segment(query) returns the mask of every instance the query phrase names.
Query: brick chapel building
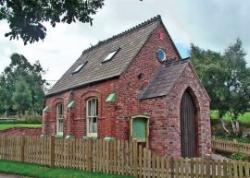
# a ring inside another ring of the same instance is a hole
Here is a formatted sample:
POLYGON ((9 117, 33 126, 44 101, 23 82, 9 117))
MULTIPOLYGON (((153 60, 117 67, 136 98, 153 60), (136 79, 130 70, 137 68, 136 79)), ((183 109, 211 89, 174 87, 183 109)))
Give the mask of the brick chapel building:
POLYGON ((43 135, 53 135, 67 137, 73 136, 86 139, 90 137, 105 138, 111 138, 127 140, 129 139, 141 142, 146 142, 150 149, 164 155, 177 157, 181 156, 186 157, 202 156, 211 152, 211 137, 209 111, 210 99, 188 59, 182 59, 163 23, 159 15, 130 29, 101 42, 85 50, 77 60, 65 73, 46 95, 45 108, 43 114, 43 126, 42 131, 43 135))

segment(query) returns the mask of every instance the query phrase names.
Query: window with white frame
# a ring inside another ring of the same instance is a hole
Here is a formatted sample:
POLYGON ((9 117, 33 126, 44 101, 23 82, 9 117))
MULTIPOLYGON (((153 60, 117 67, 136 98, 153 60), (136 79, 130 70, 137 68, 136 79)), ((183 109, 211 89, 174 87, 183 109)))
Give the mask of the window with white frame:
POLYGON ((98 99, 94 97, 95 98, 91 98, 87 100, 86 114, 87 124, 87 136, 93 137, 97 137, 97 128, 98 112, 98 99))
POLYGON ((114 59, 112 58, 116 55, 120 48, 118 49, 117 49, 113 51, 109 52, 109 54, 107 54, 107 55, 103 60, 102 62, 106 62, 112 60, 110 59, 114 59))
POLYGON ((62 103, 60 103, 56 105, 56 121, 57 119, 56 127, 57 135, 63 135, 63 129, 64 113, 64 108, 62 103))

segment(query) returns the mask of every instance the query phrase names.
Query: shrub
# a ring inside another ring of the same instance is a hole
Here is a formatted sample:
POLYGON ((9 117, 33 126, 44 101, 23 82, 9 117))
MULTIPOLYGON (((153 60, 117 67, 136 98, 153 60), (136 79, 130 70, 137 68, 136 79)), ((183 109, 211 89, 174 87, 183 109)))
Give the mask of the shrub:
POLYGON ((248 156, 246 154, 238 153, 233 153, 230 157, 231 159, 236 160, 244 161, 248 160, 248 156))

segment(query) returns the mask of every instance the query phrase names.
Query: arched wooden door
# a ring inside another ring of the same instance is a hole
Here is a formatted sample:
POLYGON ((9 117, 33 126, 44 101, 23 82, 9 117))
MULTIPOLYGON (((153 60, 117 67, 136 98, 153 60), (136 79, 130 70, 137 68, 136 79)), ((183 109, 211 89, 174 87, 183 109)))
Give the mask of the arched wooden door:
POLYGON ((196 109, 195 104, 192 98, 192 97, 188 91, 185 91, 185 92, 182 97, 181 104, 181 114, 180 112, 181 118, 181 149, 182 157, 196 157, 197 155, 197 147, 196 120, 196 109))

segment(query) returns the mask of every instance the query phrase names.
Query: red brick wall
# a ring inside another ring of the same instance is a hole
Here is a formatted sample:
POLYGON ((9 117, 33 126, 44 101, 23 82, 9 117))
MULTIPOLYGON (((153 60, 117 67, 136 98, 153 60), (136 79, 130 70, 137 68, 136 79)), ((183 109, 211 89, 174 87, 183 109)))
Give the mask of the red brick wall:
POLYGON ((162 141, 165 146, 164 152, 163 153, 168 155, 181 156, 181 139, 180 134, 181 136, 180 125, 180 111, 181 99, 184 92, 188 89, 191 93, 196 104, 196 107, 198 111, 196 116, 198 131, 197 135, 198 143, 198 152, 199 156, 211 153, 211 132, 209 112, 210 108, 210 101, 207 95, 205 89, 201 85, 199 81, 190 64, 189 64, 184 71, 181 76, 175 84, 173 88, 169 93, 166 98, 166 108, 167 114, 166 119, 162 120, 163 125, 165 130, 159 131, 160 132, 165 133, 162 141))
POLYGON ((169 37, 165 32, 163 26, 160 25, 153 33, 138 55, 135 58, 126 71, 121 75, 119 80, 115 79, 107 81, 80 89, 73 91, 72 97, 69 91, 65 93, 50 97, 46 99, 46 105, 50 107, 50 112, 44 115, 44 123, 43 132, 50 134, 55 134, 56 124, 55 107, 57 103, 64 102, 64 116, 65 120, 64 129, 64 135, 73 134, 80 137, 86 134, 85 105, 86 99, 92 96, 97 96, 100 104, 98 131, 99 136, 115 136, 122 139, 128 139, 128 118, 132 115, 140 112, 139 107, 138 94, 144 85, 144 88, 152 78, 153 75, 157 69, 161 64, 157 61, 155 52, 159 48, 164 48, 167 52, 167 56, 170 58, 178 57, 169 37), (118 102, 114 105, 105 103, 106 96, 113 91, 118 94, 118 102), (76 101, 76 107, 72 110, 67 112, 67 104, 71 98, 76 101), (138 80, 138 75, 142 73, 142 79, 138 80), (160 38, 160 33, 164 33, 162 41, 160 38))
POLYGON ((62 102, 60 103, 64 103, 64 135, 74 134, 77 137, 81 137, 86 135, 86 101, 91 97, 97 97, 98 99, 99 108, 98 113, 99 113, 98 124, 98 128, 99 136, 111 136, 111 126, 110 122, 114 122, 112 117, 113 113, 113 107, 110 106, 110 104, 105 103, 105 99, 110 92, 114 91, 114 86, 116 82, 117 84, 117 79, 113 79, 108 81, 107 81, 94 85, 72 91, 67 92, 54 96, 50 97, 46 99, 46 106, 49 106, 49 112, 44 114, 44 123, 43 129, 46 134, 52 135, 56 135, 56 104, 62 102), (72 99, 76 102, 75 107, 71 109, 67 109, 67 103, 72 99), (108 118, 110 120, 106 122, 108 118))
POLYGON ((167 120, 166 115, 167 117, 167 107, 166 98, 164 97, 157 97, 159 98, 154 98, 146 100, 141 101, 141 112, 144 113, 144 112, 148 113, 150 117, 149 122, 149 131, 150 129, 149 136, 149 145, 150 149, 151 149, 162 155, 168 154, 167 149, 168 145, 166 144, 167 138, 168 140, 167 135, 169 131, 168 129, 167 131, 168 123, 165 121, 167 120))
POLYGON ((130 65, 127 70, 120 78, 117 85, 116 85, 118 93, 119 93, 118 108, 115 114, 117 119, 115 121, 116 124, 114 125, 113 132, 116 137, 122 139, 128 139, 129 135, 129 118, 134 115, 142 113, 140 107, 140 102, 138 99, 138 95, 143 88, 147 86, 149 82, 153 77, 155 73, 161 64, 156 57, 156 53, 157 49, 161 48, 165 49, 167 54, 167 58, 174 58, 179 59, 177 54, 172 44, 170 37, 166 34, 163 26, 159 25, 152 34, 149 38, 147 42, 143 47, 139 53, 130 65), (163 34, 163 40, 160 39, 160 34, 164 33, 163 34), (137 78, 140 74, 142 75, 141 79, 137 78))

